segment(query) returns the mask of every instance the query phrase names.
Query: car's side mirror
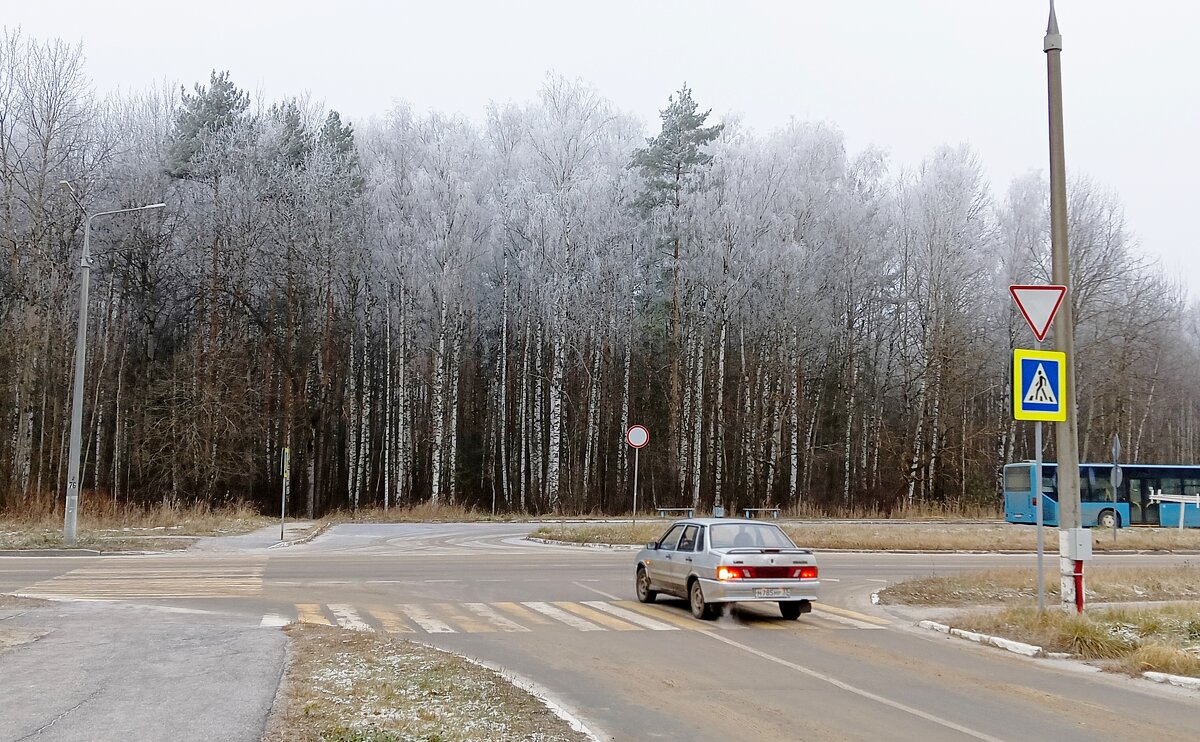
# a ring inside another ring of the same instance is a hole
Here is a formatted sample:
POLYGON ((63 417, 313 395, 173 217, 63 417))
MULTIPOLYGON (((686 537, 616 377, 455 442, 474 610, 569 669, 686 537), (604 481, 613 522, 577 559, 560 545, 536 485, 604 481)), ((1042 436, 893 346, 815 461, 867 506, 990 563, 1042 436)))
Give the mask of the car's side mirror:
POLYGON ((646 544, 646 548, 650 550, 658 550, 659 546, 657 542, 650 542, 646 544))

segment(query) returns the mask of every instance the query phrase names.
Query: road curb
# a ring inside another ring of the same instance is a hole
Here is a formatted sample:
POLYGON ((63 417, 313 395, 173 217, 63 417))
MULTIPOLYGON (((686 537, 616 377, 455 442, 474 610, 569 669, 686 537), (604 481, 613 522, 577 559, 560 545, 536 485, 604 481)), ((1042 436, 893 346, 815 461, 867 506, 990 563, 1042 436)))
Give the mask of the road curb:
POLYGON ((965 630, 953 628, 947 625, 928 620, 924 620, 917 623, 920 628, 936 631, 967 640, 996 647, 1011 652, 1029 657, 1047 657, 1042 647, 1025 643, 965 630))
POLYGON ((564 721, 575 731, 585 735, 593 742, 601 742, 602 738, 581 719, 567 709, 565 705, 557 700, 549 689, 523 676, 517 674, 510 669, 468 656, 459 652, 423 642, 413 642, 423 644, 438 651, 455 656, 467 662, 496 674, 501 681, 506 682, 530 694, 541 703, 553 714, 564 721))
POLYGON ((0 557, 59 557, 82 556, 100 556, 103 554, 113 552, 101 552, 100 550, 86 549, 20 549, 16 550, 6 550, 0 551, 0 557))
POLYGON ((644 547, 638 545, 624 544, 588 543, 559 541, 555 540, 532 537, 527 536, 525 540, 546 545, 565 546, 598 549, 604 549, 616 551, 635 551, 644 547))
POLYGON ((311 541, 326 531, 331 527, 331 523, 325 522, 312 529, 302 537, 286 541, 281 541, 267 547, 268 549, 285 548, 310 542, 311 541))
POLYGON ((1174 675, 1150 671, 1142 673, 1142 677, 1154 682, 1165 683, 1193 690, 1200 690, 1200 678, 1174 675))

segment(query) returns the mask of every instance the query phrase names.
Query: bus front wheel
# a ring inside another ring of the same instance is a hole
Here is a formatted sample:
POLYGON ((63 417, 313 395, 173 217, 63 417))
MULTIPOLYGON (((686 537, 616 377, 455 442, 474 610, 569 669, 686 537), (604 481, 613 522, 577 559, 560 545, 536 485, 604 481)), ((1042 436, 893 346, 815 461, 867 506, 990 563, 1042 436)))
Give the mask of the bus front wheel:
POLYGON ((1097 525, 1104 528, 1115 528, 1120 527, 1120 516, 1114 510, 1103 510, 1098 516, 1097 521, 1097 525))

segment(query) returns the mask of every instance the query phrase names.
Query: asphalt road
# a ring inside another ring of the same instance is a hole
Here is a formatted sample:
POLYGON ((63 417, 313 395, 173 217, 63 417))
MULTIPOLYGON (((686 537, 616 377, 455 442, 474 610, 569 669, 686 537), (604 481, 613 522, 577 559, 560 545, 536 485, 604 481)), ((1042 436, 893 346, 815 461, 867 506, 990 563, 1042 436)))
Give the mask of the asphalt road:
MULTIPOLYGON (((205 656, 213 694, 261 686, 244 698, 246 740, 262 732, 256 715, 273 694, 282 656, 278 624, 305 621, 397 634, 469 655, 541 685, 601 738, 618 740, 817 739, 856 740, 1200 739, 1200 694, 1094 671, 1080 663, 1029 659, 917 629, 913 612, 871 605, 870 594, 888 583, 916 576, 1034 562, 1031 555, 820 554, 824 601, 799 621, 785 621, 766 607, 741 608, 715 623, 696 621, 680 600, 642 606, 633 598, 632 552, 538 545, 522 540, 532 526, 521 524, 341 525, 309 544, 267 551, 258 541, 218 542, 186 555, 68 559, 0 559, 0 591, 60 600, 103 599, 114 604, 69 603, 70 616, 126 611, 117 624, 161 630, 161 651, 205 656), (220 631, 242 638, 244 645, 216 649, 220 631), (255 678, 237 669, 251 663, 265 669, 255 678)), ((14 677, 11 657, 26 657, 47 639, 0 655, 0 695, 7 709, 15 696, 24 725, 10 728, 8 712, 0 715, 0 740, 110 738, 27 735, 56 717, 60 730, 76 715, 71 696, 57 702, 61 676, 51 673, 37 698, 56 700, 44 710, 14 677)), ((1113 555, 1096 562, 1165 563, 1186 560, 1168 556, 1113 555)), ((117 643, 103 655, 119 665, 134 647, 117 643)), ((121 692, 135 699, 138 687, 155 681, 133 675, 121 692)), ((37 676, 34 660, 17 669, 37 676)), ((184 704, 180 718, 190 721, 193 707, 184 704)), ((222 739, 184 734, 176 739, 222 739)))

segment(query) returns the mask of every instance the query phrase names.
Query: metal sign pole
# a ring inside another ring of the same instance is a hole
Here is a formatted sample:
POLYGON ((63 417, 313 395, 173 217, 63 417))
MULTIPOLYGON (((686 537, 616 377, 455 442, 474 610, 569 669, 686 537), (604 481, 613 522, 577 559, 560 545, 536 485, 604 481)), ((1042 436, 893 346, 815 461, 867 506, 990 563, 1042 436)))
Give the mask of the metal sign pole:
POLYGON ((1034 471, 1034 483, 1033 490, 1035 498, 1036 512, 1037 544, 1037 573, 1038 595, 1038 609, 1040 614, 1045 611, 1045 587, 1043 562, 1044 554, 1043 509, 1043 481, 1042 476, 1043 456, 1042 421, 1035 421, 1035 443, 1036 455, 1034 471))
POLYGON ((633 524, 636 528, 637 500, 638 465, 639 459, 640 448, 635 448, 635 457, 633 483, 633 524))
POLYGON ((282 464, 281 470, 283 481, 281 491, 281 519, 280 542, 284 541, 285 524, 286 514, 286 503, 289 492, 290 476, 289 478, 290 460, 290 449, 285 447, 283 451, 282 464))

